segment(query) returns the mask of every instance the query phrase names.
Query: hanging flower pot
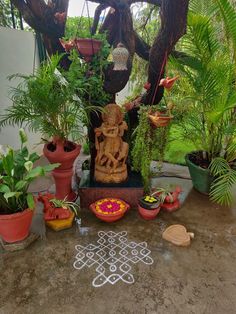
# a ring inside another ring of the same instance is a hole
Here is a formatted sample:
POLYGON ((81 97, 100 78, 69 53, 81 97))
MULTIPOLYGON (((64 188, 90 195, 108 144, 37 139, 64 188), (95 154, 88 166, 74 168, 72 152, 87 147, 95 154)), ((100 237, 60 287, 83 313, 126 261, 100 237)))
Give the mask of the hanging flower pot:
POLYGON ((129 56, 129 52, 122 43, 119 43, 115 49, 113 50, 112 54, 114 65, 113 71, 122 71, 127 70, 127 63, 129 56))
POLYGON ((165 114, 158 112, 154 112, 156 113, 152 113, 148 114, 148 117, 153 128, 161 127, 165 127, 169 125, 170 121, 174 118, 173 117, 172 115, 165 114))
POLYGON ((76 38, 75 40, 75 44, 80 54, 84 59, 87 62, 91 62, 93 56, 97 54, 100 50, 101 49, 102 41, 96 39, 90 38, 76 38))

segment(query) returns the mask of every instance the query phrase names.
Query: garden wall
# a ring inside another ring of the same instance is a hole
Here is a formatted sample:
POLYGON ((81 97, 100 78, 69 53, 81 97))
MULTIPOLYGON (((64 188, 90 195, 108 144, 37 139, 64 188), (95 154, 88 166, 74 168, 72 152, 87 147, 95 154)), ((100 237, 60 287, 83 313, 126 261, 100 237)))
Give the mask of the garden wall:
MULTIPOLYGON (((16 73, 29 74, 33 73, 33 69, 36 69, 39 64, 39 60, 36 42, 35 41, 35 37, 33 33, 28 31, 24 31, 0 27, 0 41, 1 45, 0 54, 0 113, 2 114, 5 108, 11 105, 11 101, 9 98, 9 86, 15 86, 19 83, 19 79, 12 80, 10 83, 7 78, 8 76, 16 73)), ((0 132, 0 145, 10 145, 18 149, 18 127, 6 126, 0 132)), ((40 142, 40 135, 27 132, 29 139, 30 147, 33 148, 35 144, 40 142)), ((41 147, 37 146, 35 149, 39 152, 41 151, 41 147)))

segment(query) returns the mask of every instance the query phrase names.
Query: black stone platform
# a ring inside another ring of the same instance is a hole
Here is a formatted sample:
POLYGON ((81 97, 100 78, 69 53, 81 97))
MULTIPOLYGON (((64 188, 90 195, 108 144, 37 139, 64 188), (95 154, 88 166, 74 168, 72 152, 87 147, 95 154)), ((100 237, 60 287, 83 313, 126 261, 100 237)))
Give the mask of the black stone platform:
POLYGON ((137 208, 138 199, 143 196, 143 188, 142 179, 140 174, 134 172, 130 172, 126 181, 118 184, 105 184, 97 182, 90 178, 90 173, 88 170, 84 170, 80 181, 78 194, 79 192, 81 208, 88 208, 90 204, 91 204, 99 199, 109 197, 119 198, 125 201, 129 204, 131 208, 137 208))

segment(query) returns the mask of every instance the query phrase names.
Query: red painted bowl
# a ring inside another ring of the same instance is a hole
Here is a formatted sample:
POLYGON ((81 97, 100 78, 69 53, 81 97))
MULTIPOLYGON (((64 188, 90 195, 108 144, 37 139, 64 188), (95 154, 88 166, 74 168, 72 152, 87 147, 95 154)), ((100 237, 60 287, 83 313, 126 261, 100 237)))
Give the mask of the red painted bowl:
POLYGON ((103 221, 108 222, 112 222, 116 221, 120 219, 124 216, 125 213, 130 207, 127 203, 120 199, 112 198, 105 198, 99 200, 95 202, 90 205, 90 208, 97 218, 101 219, 103 221))

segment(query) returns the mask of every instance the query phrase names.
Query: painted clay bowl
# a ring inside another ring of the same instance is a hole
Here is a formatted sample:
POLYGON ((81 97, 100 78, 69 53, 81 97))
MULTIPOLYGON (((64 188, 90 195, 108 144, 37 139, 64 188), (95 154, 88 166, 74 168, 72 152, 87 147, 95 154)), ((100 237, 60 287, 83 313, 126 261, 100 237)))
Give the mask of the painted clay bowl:
POLYGON ((98 218, 106 222, 112 222, 116 221, 120 219, 124 216, 125 213, 130 207, 127 203, 120 199, 112 198, 105 198, 99 200, 95 202, 90 205, 90 208, 92 211, 96 216, 98 218))

